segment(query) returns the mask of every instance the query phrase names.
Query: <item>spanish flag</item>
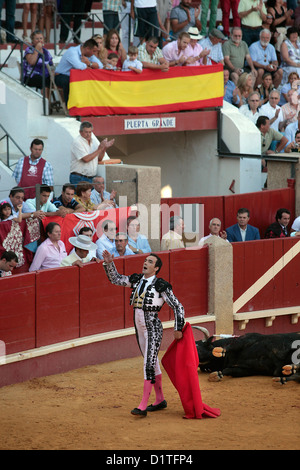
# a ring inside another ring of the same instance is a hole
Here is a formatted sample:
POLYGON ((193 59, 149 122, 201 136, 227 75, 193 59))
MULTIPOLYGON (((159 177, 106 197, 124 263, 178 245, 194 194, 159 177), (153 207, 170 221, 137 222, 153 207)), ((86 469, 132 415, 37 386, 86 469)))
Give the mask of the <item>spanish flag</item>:
POLYGON ((144 70, 140 75, 133 72, 121 72, 106 70, 71 70, 70 79, 70 91, 68 105, 70 116, 87 116, 92 115, 96 116, 122 114, 149 114, 165 112, 172 112, 222 106, 224 93, 223 68, 221 64, 206 66, 192 66, 172 67, 167 73, 159 70, 144 70))

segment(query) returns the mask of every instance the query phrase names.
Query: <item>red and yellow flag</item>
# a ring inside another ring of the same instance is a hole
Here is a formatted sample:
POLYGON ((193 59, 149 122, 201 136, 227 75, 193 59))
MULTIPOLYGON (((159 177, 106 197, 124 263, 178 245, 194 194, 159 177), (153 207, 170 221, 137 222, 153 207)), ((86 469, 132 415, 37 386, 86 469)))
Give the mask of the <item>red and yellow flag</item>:
POLYGON ((120 114, 147 114, 185 110, 191 110, 212 107, 222 106, 224 90, 223 79, 223 68, 221 64, 206 66, 194 66, 172 67, 167 73, 159 70, 145 70, 140 74, 133 72, 119 72, 107 70, 71 70, 70 81, 70 91, 68 105, 70 116, 85 116, 92 115, 96 116, 120 114))

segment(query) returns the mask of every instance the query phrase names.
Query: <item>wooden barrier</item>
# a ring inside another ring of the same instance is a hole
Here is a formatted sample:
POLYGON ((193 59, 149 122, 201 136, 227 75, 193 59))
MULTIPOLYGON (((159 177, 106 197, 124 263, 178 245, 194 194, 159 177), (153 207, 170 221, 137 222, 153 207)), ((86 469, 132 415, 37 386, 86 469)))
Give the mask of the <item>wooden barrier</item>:
MULTIPOLYGON (((236 215, 239 208, 247 208, 250 212, 250 224, 258 228, 262 239, 266 229, 275 219, 276 211, 280 208, 285 208, 291 211, 291 225, 295 217, 295 189, 291 187, 275 190, 267 190, 253 193, 237 194, 226 196, 190 197, 180 198, 165 198, 161 200, 161 204, 166 206, 162 212, 162 219, 169 220, 169 213, 168 208, 175 208, 176 214, 174 215, 179 215, 179 209, 182 204, 203 204, 204 208, 204 235, 209 235, 209 222, 212 218, 216 217, 220 219, 222 224, 222 230, 236 223, 236 215)), ((167 232, 169 228, 166 229, 165 224, 162 224, 162 234, 167 232)))

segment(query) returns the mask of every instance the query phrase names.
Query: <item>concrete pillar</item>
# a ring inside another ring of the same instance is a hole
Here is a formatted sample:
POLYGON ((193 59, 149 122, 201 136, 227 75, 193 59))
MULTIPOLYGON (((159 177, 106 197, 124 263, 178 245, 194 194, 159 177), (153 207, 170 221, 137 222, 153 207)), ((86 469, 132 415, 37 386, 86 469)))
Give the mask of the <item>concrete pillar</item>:
POLYGON ((231 243, 229 243, 221 238, 216 236, 211 236, 203 243, 209 245, 209 293, 208 314, 214 314, 216 318, 216 334, 233 334, 233 251, 231 243))
POLYGON ((117 191, 117 202, 119 206, 131 206, 136 205, 139 213, 139 218, 141 225, 141 233, 147 236, 152 250, 156 251, 160 249, 160 242, 159 238, 160 232, 160 214, 159 214, 161 194, 161 168, 157 167, 118 164, 114 165, 98 165, 98 174, 104 177, 107 191, 114 189, 117 191))

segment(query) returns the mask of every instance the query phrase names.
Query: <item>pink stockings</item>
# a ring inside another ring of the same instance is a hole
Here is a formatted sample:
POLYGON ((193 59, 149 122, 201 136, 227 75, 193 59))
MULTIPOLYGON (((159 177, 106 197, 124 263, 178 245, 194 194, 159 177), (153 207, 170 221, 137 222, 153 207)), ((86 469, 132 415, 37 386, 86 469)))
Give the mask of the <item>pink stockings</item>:
MULTIPOLYGON (((153 384, 152 384, 150 380, 144 380, 143 396, 141 401, 138 407, 140 410, 144 410, 147 408, 148 402, 152 389, 153 384)), ((160 403, 164 400, 164 397, 162 389, 162 374, 155 376, 156 381, 154 385, 155 395, 156 393, 156 399, 153 405, 156 405, 160 403)))

